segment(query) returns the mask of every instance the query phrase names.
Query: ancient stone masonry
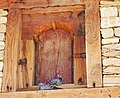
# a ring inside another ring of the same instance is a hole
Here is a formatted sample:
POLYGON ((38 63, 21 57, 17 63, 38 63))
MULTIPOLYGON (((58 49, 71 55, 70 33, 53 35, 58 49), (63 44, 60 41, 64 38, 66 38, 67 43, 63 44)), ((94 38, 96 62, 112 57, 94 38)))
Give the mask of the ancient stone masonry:
POLYGON ((4 55, 5 41, 5 36, 6 30, 7 16, 8 12, 2 9, 0 9, 0 92, 1 90, 2 77, 3 75, 2 76, 3 63, 4 55))
POLYGON ((103 86, 120 86, 120 4, 119 2, 115 3, 117 2, 109 2, 101 1, 100 7, 101 19, 101 31, 102 43, 101 41, 102 45, 102 56, 103 72, 103 86))

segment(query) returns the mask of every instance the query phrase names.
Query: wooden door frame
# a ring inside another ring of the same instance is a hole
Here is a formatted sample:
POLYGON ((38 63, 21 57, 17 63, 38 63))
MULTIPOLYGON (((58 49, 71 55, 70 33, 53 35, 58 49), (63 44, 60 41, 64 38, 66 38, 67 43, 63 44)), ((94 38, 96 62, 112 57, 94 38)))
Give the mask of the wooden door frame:
MULTIPOLYGON (((15 50, 14 49, 10 51, 9 49, 11 45, 11 44, 6 44, 9 42, 13 43, 15 41, 11 38, 10 40, 9 38, 10 36, 18 38, 18 36, 20 37, 21 32, 22 30, 21 25, 22 25, 20 21, 22 21, 22 17, 19 17, 26 13, 28 14, 53 12, 59 12, 72 11, 76 10, 83 11, 85 10, 85 20, 86 44, 86 62, 87 80, 87 87, 102 87, 102 74, 101 55, 101 46, 100 27, 100 23, 99 4, 99 0, 87 0, 86 2, 78 5, 72 6, 54 7, 42 8, 38 8, 37 10, 33 8, 32 10, 26 9, 21 10, 21 6, 17 6, 13 7, 14 6, 5 7, 5 3, 2 7, 1 5, 0 8, 5 8, 9 10, 9 12, 8 17, 9 15, 7 26, 6 41, 4 62, 3 75, 2 92, 16 91, 18 87, 16 86, 17 84, 17 68, 18 64, 17 62, 19 59, 19 53, 18 51, 14 53, 15 50), (14 73, 14 77, 6 73, 9 71, 11 71, 11 69, 15 69, 11 72, 14 73), (13 31, 19 35, 16 35, 13 33, 12 33, 13 31), (13 53, 12 56, 12 58, 10 57, 11 53, 13 53), (18 20, 20 20, 19 22, 15 22, 18 20), (17 24, 15 25, 13 27, 13 24, 17 24), (61 10, 58 10, 59 9, 61 10), (12 17, 13 16, 15 17, 12 17)), ((18 39, 16 40, 17 44, 11 46, 13 47, 11 48, 19 48, 19 45, 18 40, 20 39, 18 39)), ((31 83, 32 85, 32 80, 31 83)))

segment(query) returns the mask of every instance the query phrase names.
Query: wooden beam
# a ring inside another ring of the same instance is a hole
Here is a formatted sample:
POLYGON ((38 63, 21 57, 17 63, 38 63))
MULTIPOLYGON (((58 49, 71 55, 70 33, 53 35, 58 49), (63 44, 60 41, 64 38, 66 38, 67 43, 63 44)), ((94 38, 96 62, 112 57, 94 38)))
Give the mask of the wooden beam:
POLYGON ((54 90, 38 91, 34 91, 20 92, 4 93, 0 93, 0 97, 3 98, 119 98, 120 96, 120 88, 116 87, 112 88, 113 87, 109 88, 111 87, 107 88, 95 88, 89 89, 85 88, 77 89, 68 89, 54 90))
POLYGON ((8 6, 9 4, 7 0, 0 0, 0 9, 8 9, 8 6))
POLYGON ((100 29, 100 17, 99 10, 100 12, 99 5, 99 1, 97 0, 88 0, 86 3, 85 15, 86 23, 85 21, 86 27, 85 25, 86 29, 86 59, 87 75, 87 87, 101 87, 102 85, 102 72, 101 57, 101 44, 100 29))
POLYGON ((7 29, 6 38, 5 53, 4 61, 3 76, 2 88, 2 92, 12 91, 16 91, 16 81, 17 73, 18 57, 19 52, 18 50, 19 40, 20 34, 22 31, 22 19, 21 10, 19 9, 10 9, 9 11, 8 18, 7 29))
POLYGON ((65 6, 53 7, 39 8, 28 9, 24 9, 22 10, 22 14, 32 14, 45 13, 53 13, 58 12, 56 13, 61 12, 75 11, 81 11, 81 12, 85 10, 85 6, 83 5, 75 5, 73 6, 65 6))
POLYGON ((33 0, 35 1, 31 0, 25 0, 21 1, 17 0, 0 0, 0 8, 2 9, 17 8, 26 9, 37 8, 48 7, 53 6, 51 7, 56 6, 60 5, 58 6, 68 5, 73 5, 80 4, 84 5, 84 0, 75 0, 73 1, 65 0, 61 2, 62 1, 48 0, 33 0))

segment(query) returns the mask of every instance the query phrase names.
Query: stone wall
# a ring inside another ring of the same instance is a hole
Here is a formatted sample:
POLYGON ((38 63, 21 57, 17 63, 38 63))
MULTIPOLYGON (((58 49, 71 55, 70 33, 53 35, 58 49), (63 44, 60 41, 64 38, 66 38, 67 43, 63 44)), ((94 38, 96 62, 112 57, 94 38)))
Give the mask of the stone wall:
POLYGON ((102 56, 103 72, 103 86, 120 86, 120 4, 119 2, 115 3, 117 2, 108 2, 102 1, 100 5, 101 21, 101 32, 102 42, 101 40, 102 48, 102 56))
POLYGON ((0 92, 1 90, 2 77, 3 75, 2 74, 3 64, 4 54, 5 42, 5 38, 6 28, 7 16, 8 12, 4 10, 0 9, 0 92))

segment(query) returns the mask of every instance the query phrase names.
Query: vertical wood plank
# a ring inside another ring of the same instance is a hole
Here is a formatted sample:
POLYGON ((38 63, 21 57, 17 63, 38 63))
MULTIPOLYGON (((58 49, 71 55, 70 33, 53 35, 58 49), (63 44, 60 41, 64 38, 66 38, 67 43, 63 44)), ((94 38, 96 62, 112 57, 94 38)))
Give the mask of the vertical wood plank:
POLYGON ((29 85, 28 83, 29 87, 33 86, 34 80, 34 75, 35 61, 35 44, 33 40, 27 40, 26 43, 26 54, 27 62, 27 66, 29 81, 29 85))
POLYGON ((102 85, 102 70, 101 66, 102 68, 101 61, 101 45, 100 41, 101 43, 100 32, 100 21, 99 6, 99 0, 87 0, 86 5, 85 15, 86 21, 86 59, 87 75, 87 87, 101 87, 102 85))
POLYGON ((20 53, 19 59, 25 59, 26 57, 27 61, 27 64, 25 65, 19 65, 18 68, 18 88, 27 88, 33 86, 34 80, 34 71, 35 59, 34 55, 35 57, 35 50, 34 41, 32 40, 21 40, 20 42, 19 49, 20 47, 19 53, 20 51, 19 55, 20 53))
POLYGON ((22 20, 21 11, 20 9, 9 9, 8 19, 7 28, 6 39, 5 54, 4 61, 3 74, 4 78, 3 76, 2 88, 2 92, 12 91, 16 91, 16 87, 17 83, 16 84, 17 71, 18 51, 19 40, 20 34, 22 30, 22 22, 21 24, 22 20))

